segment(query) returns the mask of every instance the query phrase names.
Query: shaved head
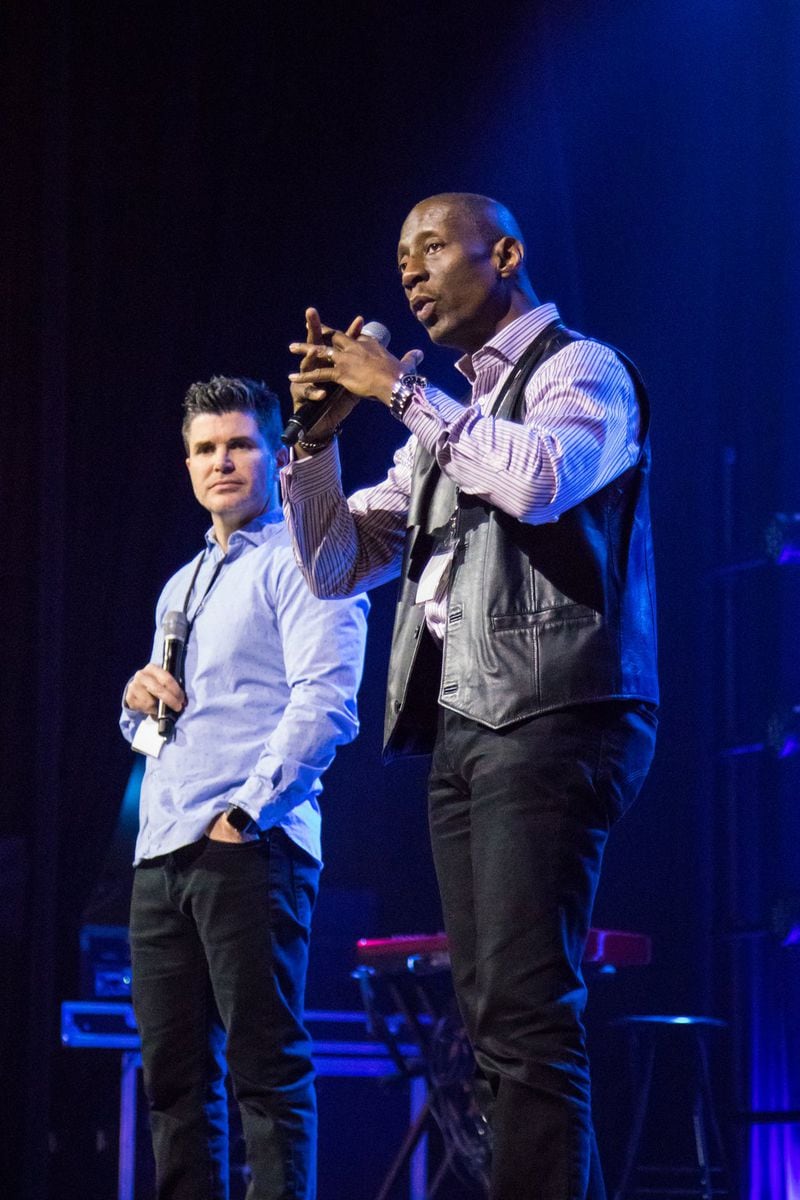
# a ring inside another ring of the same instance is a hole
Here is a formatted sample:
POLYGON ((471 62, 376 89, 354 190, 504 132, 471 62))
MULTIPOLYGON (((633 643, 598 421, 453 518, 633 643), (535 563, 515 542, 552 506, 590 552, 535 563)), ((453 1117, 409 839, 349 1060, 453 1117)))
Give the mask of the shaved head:
POLYGON ((405 218, 399 240, 396 261, 411 310, 434 342, 472 354, 506 324, 538 304, 525 267, 525 247, 517 221, 506 207, 490 197, 472 193, 440 193, 419 202, 405 218))
POLYGON ((480 194, 455 192, 439 194, 429 197, 415 205, 415 209, 434 204, 446 205, 452 212, 460 214, 467 222, 480 239, 490 245, 505 236, 513 237, 524 244, 524 239, 517 221, 513 215, 504 205, 492 198, 480 194))

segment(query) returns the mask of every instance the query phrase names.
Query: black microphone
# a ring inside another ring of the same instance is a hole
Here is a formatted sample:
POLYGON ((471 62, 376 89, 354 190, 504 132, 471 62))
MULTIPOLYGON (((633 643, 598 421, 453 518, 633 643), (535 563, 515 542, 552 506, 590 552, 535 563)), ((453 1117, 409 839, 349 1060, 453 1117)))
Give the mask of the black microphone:
MULTIPOLYGON (((189 624, 186 614, 180 610, 167 611, 162 624, 162 631, 164 640, 162 656, 162 668, 166 670, 180 683, 183 671, 184 657, 189 630, 189 624)), ((179 713, 169 708, 163 700, 159 700, 157 710, 158 734, 168 740, 171 736, 179 713)))
MULTIPOLYGON (((301 406, 289 419, 282 434, 281 439, 286 446, 291 447, 318 422, 345 390, 339 386, 322 384, 329 392, 329 397, 319 401, 309 401, 301 406)), ((376 321, 372 321, 365 324, 359 336, 374 338, 383 348, 387 347, 390 341, 390 333, 384 325, 376 321)))

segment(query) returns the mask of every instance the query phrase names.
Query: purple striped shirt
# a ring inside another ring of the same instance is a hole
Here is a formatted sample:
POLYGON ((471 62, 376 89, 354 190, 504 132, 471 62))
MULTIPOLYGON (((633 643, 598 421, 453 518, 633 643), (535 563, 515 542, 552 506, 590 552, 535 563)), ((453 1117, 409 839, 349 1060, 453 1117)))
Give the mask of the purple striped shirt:
MULTIPOLYGON (((344 499, 336 445, 306 459, 292 461, 282 472, 284 508, 298 563, 313 594, 323 597, 345 596, 383 583, 400 573, 414 457, 417 442, 434 455, 443 472, 468 493, 477 495, 525 523, 549 523, 609 483, 634 463, 639 455, 639 411, 631 378, 617 356, 607 347, 587 339, 569 344, 542 365, 526 385, 524 424, 487 415, 510 371, 532 340, 559 316, 554 304, 542 304, 519 317, 472 355, 465 355, 456 365, 473 386, 467 408, 432 386, 418 391, 403 416, 412 436, 397 452, 386 480, 344 499)), ((443 636, 447 600, 445 576, 433 599, 426 602, 426 620, 434 635, 443 636)))

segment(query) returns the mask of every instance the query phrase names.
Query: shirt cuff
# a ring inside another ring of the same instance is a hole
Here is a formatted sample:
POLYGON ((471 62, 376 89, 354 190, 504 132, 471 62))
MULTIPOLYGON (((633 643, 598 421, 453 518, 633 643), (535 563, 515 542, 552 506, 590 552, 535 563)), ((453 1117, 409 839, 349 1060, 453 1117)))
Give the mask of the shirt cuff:
POLYGON ((137 728, 144 716, 140 711, 128 708, 125 704, 125 697, 133 677, 131 677, 124 686, 123 693, 121 700, 121 713, 119 723, 123 735, 129 742, 133 740, 137 728))
POLYGON ((334 490, 340 490, 341 468, 337 440, 334 438, 329 446, 308 457, 300 459, 293 457, 281 472, 281 482, 285 498, 291 502, 301 502, 334 490))
POLYGON ((435 388, 429 387, 425 390, 417 389, 403 416, 403 421, 424 448, 431 454, 435 454, 438 441, 443 433, 463 417, 466 410, 464 405, 435 388))
POLYGON ((225 797, 226 806, 232 804, 242 809, 262 831, 266 831, 283 821, 288 812, 304 801, 310 799, 320 791, 320 785, 313 780, 311 788, 296 777, 286 785, 283 778, 284 772, 275 759, 276 765, 274 770, 265 774, 258 771, 246 779, 243 784, 229 791, 225 797))

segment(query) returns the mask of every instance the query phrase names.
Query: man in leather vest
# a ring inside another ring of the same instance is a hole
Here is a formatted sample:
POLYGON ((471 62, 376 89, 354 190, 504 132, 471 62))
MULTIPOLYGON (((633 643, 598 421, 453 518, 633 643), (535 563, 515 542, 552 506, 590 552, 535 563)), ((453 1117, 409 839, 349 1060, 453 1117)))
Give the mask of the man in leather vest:
POLYGON ((620 352, 564 328, 554 305, 539 302, 526 272, 522 234, 509 210, 487 197, 451 192, 416 204, 401 229, 397 263, 410 308, 434 342, 462 352, 457 366, 472 386, 468 403, 455 402, 415 373, 422 352, 412 350, 400 361, 362 332, 359 318, 344 332, 323 327, 316 309, 307 310, 307 340, 290 348, 303 359, 291 377, 294 405, 327 399, 322 415, 299 443, 282 479, 286 516, 302 571, 316 596, 344 596, 400 576, 386 710, 386 755, 432 753, 428 814, 456 992, 478 1065, 493 1092, 492 1200, 595 1200, 605 1194, 595 1151, 582 1014, 586 996, 581 963, 608 830, 636 797, 653 757, 658 697, 652 552, 648 498, 648 400, 636 368, 620 352), (363 396, 383 404, 411 431, 384 481, 344 499, 335 440, 339 425, 363 396))

